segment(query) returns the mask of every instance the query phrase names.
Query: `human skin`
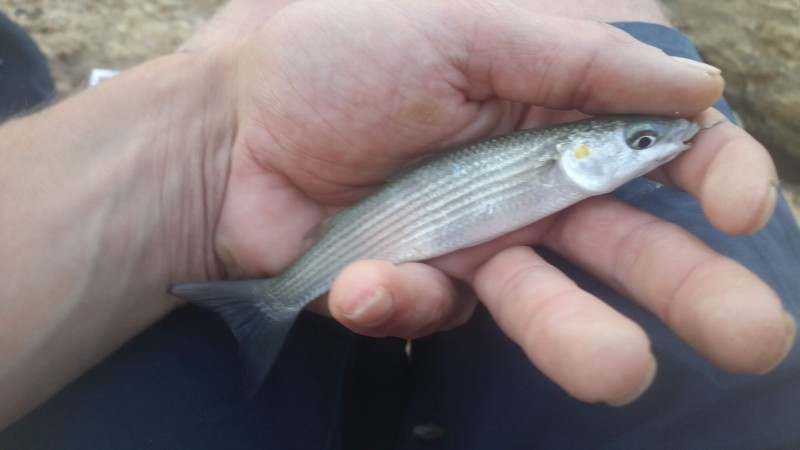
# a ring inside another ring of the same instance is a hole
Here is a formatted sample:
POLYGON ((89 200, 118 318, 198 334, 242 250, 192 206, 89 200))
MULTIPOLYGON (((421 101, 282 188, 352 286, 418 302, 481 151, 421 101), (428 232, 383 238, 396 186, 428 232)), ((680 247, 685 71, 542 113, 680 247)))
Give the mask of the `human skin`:
MULTIPOLYGON (((269 276, 281 272, 308 247, 305 232, 334 212, 364 196, 410 162, 443 149, 484 136, 594 114, 631 113, 694 116, 706 110, 722 92, 723 80, 713 69, 674 60, 608 26, 540 15, 528 4, 472 2, 347 2, 305 2, 253 16, 233 34, 225 31, 252 2, 235 2, 179 53, 156 59, 39 113, 12 121, 0 128, 0 269, 5 276, 0 292, 0 426, 12 422, 182 302, 166 293, 169 284, 189 280, 269 276)), ((784 357, 794 339, 794 324, 771 289, 737 263, 719 255, 684 230, 605 196, 582 203, 503 238, 427 262, 395 266, 379 261, 357 262, 346 269, 316 308, 362 334, 414 337, 460 324, 470 315, 476 293, 505 331, 543 372, 580 400, 624 404, 639 395, 651 381, 656 367, 647 336, 640 327, 576 286, 527 246, 538 243, 557 251, 655 313, 699 352, 726 370, 757 373, 771 369, 784 357)), ((699 134, 692 149, 653 175, 699 198, 711 223, 731 234, 750 234, 762 226, 774 210, 776 174, 767 152, 741 129, 725 122, 699 134)), ((707 110, 701 120, 714 121, 719 113, 707 110)))

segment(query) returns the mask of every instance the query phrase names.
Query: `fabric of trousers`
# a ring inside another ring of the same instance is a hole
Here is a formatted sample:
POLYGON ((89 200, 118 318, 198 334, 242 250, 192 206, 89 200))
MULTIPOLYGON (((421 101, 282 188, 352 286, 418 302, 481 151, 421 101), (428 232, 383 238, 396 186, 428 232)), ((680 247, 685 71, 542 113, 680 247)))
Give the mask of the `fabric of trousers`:
MULTIPOLYGON (((358 337, 330 319, 304 313, 297 322, 263 388, 254 398, 245 397, 235 341, 221 319, 190 306, 177 311, 150 328, 32 413, 0 434, 0 448, 7 449, 337 449, 437 449, 677 449, 710 449, 799 448, 800 435, 800 349, 796 346, 783 364, 765 377, 725 373, 697 355, 651 314, 633 304, 590 275, 545 249, 536 249, 583 287, 642 325, 650 336, 660 370, 650 389, 632 405, 618 408, 573 400, 532 365, 518 346, 503 334, 486 311, 480 307, 466 325, 414 341, 410 360, 406 357, 404 340, 358 337)), ((694 198, 640 178, 613 193, 625 202, 686 228, 716 250, 743 263, 777 291, 794 317, 800 316, 800 234, 785 201, 781 200, 772 221, 754 236, 729 237, 710 226, 694 198)), ((700 59, 687 37, 675 30, 651 23, 614 24, 637 38, 674 55, 700 59)), ((0 43, 4 66, 15 53, 4 38, 0 43)), ((0 92, 3 101, 27 90, 16 86, 13 92, 0 92)), ((10 104, 26 110, 32 105, 28 98, 10 104)), ((723 100, 716 106, 730 116, 730 110, 723 100)), ((44 72, 32 79, 50 79, 44 72)), ((32 64, 31 70, 43 70, 41 65, 32 64)))
POLYGON ((56 96, 48 68, 47 62, 32 39, 16 24, 0 12, 0 123, 14 115, 25 113, 46 104, 56 96))

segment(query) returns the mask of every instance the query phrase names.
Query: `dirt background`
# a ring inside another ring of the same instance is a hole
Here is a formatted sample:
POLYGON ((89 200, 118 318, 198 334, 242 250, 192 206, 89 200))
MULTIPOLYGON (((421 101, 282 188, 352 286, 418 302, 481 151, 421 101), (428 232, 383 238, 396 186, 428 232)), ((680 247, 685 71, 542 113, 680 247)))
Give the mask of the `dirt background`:
MULTIPOLYGON (((721 68, 728 83, 726 95, 748 130, 770 149, 783 179, 784 191, 795 206, 796 214, 800 218, 800 189, 796 183, 800 180, 800 85, 800 0, 732 0, 699 2, 695 0, 662 0, 674 24, 691 36, 705 59, 721 68)), ((65 97, 83 88, 93 67, 124 69, 157 55, 170 52, 211 16, 225 0, 24 0, 0 0, 0 10, 27 29, 48 58, 59 94, 65 97)))
POLYGON ((0 10, 25 28, 32 36, 48 59, 57 89, 61 96, 68 95, 85 87, 92 67, 117 69, 124 69, 156 56, 170 52, 205 22, 224 1, 220 0, 36 0, 0 0, 0 10))
POLYGON ((800 0, 714 0, 708 1, 686 0, 662 0, 672 22, 691 37, 704 59, 722 69, 726 82, 726 96, 745 128, 770 150, 783 181, 782 187, 794 210, 796 218, 800 221, 800 126, 800 0))

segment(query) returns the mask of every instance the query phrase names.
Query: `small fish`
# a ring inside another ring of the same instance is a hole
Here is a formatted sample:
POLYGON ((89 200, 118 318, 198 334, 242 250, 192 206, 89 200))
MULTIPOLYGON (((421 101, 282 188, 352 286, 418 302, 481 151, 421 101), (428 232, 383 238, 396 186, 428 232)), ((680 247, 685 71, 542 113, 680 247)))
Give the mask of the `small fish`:
POLYGON ((198 282, 173 285, 169 292, 222 315, 239 340, 250 394, 255 394, 272 366, 290 329, 303 307, 329 290, 335 277, 348 264, 361 259, 382 259, 396 264, 427 259, 479 244, 525 226, 588 197, 606 193, 672 159, 691 145, 687 143, 701 128, 699 124, 687 120, 644 116, 609 116, 501 135, 456 148, 421 161, 392 178, 382 189, 345 209, 324 224, 319 240, 292 265, 277 277, 258 280, 198 282))

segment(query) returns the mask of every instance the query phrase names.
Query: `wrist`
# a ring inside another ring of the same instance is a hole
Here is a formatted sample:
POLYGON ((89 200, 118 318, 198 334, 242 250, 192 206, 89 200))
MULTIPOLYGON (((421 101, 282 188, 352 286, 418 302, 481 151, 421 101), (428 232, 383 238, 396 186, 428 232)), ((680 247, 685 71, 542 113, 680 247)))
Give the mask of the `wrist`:
MULTIPOLYGON (((235 61, 231 52, 215 51, 167 55, 132 69, 42 113, 37 119, 45 123, 58 123, 75 131, 73 142, 67 142, 63 153, 68 153, 58 173, 73 178, 63 182, 84 190, 72 198, 95 197, 91 202, 83 201, 87 207, 104 218, 98 226, 110 239, 108 250, 123 249, 121 243, 135 241, 157 253, 161 274, 168 277, 167 282, 195 277, 218 275, 212 243, 214 226, 220 209, 227 179, 230 152, 236 130, 235 99, 235 61), (64 116, 72 116, 71 124, 64 123, 64 116), (63 169, 71 166, 71 174, 63 169), (85 176, 98 173, 106 176, 85 176)), ((39 136, 40 141, 64 141, 60 129, 39 136)), ((103 257, 125 259, 128 253, 103 257)), ((69 217, 70 210, 64 210, 63 217, 69 217)))
POLYGON ((166 56, 142 68, 144 77, 160 78, 166 73, 171 73, 153 96, 162 98, 160 117, 151 117, 148 125, 150 142, 144 144, 152 149, 152 154, 143 154, 141 173, 151 173, 152 202, 146 202, 149 208, 158 205, 157 211, 163 219, 160 224, 159 247, 167 253, 164 257, 168 264, 168 278, 163 286, 188 279, 219 278, 224 276, 224 269, 217 259, 214 243, 214 234, 225 192, 229 169, 231 151, 238 128, 236 104, 236 46, 230 46, 228 50, 212 49, 194 53, 183 53, 166 56))
POLYGON ((0 289, 0 327, 4 336, 0 357, 0 428, 28 410, 179 304, 165 292, 169 284, 177 280, 217 276, 211 235, 224 194, 229 154, 236 128, 231 53, 206 52, 165 56, 131 70, 37 114, 7 123, 0 130, 0 245, 0 270, 6 275, 0 289))

